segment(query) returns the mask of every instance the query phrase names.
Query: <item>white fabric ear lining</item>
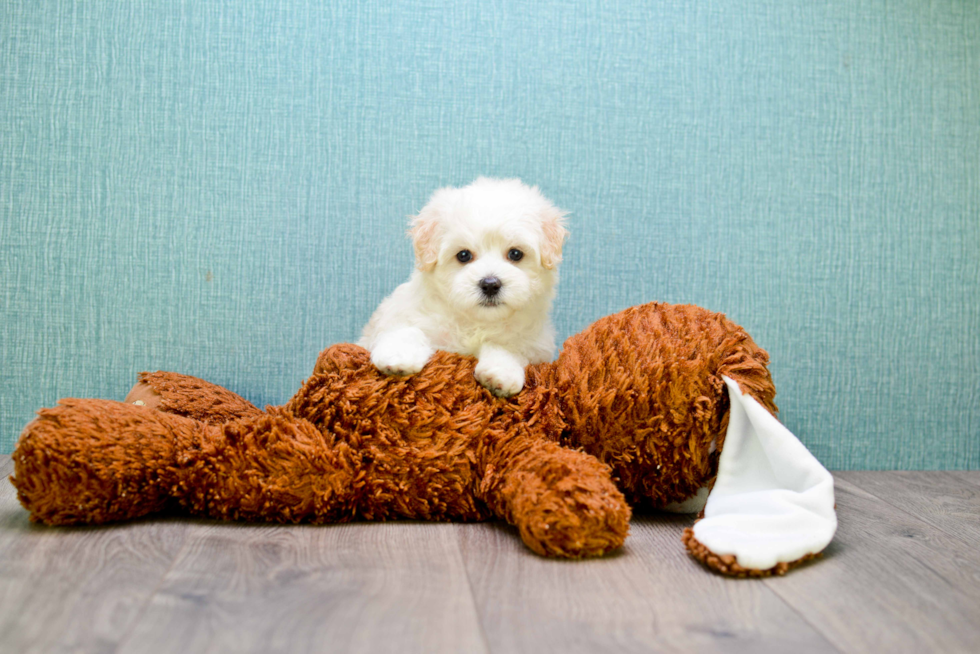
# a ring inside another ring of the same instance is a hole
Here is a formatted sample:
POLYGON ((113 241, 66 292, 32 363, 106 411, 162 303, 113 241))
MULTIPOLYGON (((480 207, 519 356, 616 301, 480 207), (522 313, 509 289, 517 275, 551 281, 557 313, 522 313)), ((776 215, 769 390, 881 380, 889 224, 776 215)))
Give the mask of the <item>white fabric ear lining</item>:
POLYGON ((793 434, 752 397, 743 395, 736 382, 725 376, 730 402, 729 423, 720 457, 717 478, 704 509, 704 517, 693 526, 695 539, 716 555, 734 555, 739 565, 749 569, 766 570, 781 562, 791 562, 823 550, 831 542, 837 526, 832 476, 793 434))

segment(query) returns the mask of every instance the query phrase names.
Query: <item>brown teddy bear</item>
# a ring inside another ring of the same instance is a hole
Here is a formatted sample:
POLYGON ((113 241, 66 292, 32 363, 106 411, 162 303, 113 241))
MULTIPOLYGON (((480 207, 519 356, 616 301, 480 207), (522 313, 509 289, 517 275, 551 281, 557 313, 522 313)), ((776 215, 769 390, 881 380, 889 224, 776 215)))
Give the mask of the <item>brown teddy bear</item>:
POLYGON ((143 373, 127 400, 65 399, 27 425, 14 452, 15 474, 11 479, 32 520, 54 525, 92 524, 136 518, 172 507, 209 518, 324 523, 364 519, 483 520, 495 517, 515 525, 525 543, 538 554, 565 557, 598 556, 619 547, 627 536, 632 506, 698 511, 713 484, 702 519, 683 538, 691 554, 717 571, 736 576, 779 574, 819 553, 834 534, 833 497, 826 498, 827 473, 777 420, 767 356, 742 329, 721 315, 696 307, 648 303, 605 318, 566 341, 557 361, 528 367, 525 389, 512 399, 496 398, 474 379, 474 359, 440 351, 416 376, 385 377, 371 365, 367 351, 355 345, 336 345, 322 352, 312 375, 285 405, 261 410, 228 390, 191 377, 170 373, 143 373))

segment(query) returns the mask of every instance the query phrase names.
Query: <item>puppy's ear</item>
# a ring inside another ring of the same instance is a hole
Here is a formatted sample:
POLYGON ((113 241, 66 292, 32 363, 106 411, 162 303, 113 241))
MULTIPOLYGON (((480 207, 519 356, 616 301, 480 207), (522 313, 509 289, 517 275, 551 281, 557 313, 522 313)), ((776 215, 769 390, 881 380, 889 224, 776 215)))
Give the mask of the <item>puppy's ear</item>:
POLYGON ((541 227, 542 225, 543 241, 541 247, 541 263, 547 269, 553 269, 561 262, 563 245, 568 232, 564 225, 565 221, 563 212, 555 207, 549 207, 543 211, 541 227))
POLYGON ((436 233, 438 224, 438 219, 434 212, 425 209, 412 219, 409 234, 413 241, 416 263, 416 267, 423 272, 428 272, 434 269, 437 263, 438 257, 437 237, 436 233))
POLYGON ((439 231, 441 217, 453 188, 444 188, 435 192, 426 206, 411 220, 409 234, 412 239, 414 248, 417 268, 423 272, 428 272, 434 269, 438 261, 440 236, 439 231))

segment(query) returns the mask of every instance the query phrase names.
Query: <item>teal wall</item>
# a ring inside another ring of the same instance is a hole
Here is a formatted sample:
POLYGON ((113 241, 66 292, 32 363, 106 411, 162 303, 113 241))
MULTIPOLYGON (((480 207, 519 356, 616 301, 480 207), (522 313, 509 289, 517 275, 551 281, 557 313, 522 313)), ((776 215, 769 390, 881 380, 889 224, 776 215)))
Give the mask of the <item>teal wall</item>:
POLYGON ((226 385, 258 403, 282 403, 309 373, 318 350, 334 342, 352 340, 382 297, 408 275, 412 261, 404 222, 439 185, 467 183, 480 174, 522 177, 571 212, 571 230, 554 317, 563 338, 610 312, 651 300, 694 303, 729 314, 770 351, 783 421, 831 468, 980 468, 980 4, 971 0, 814 0, 393 2, 98 0, 84 2, 7 0, 0 5, 0 445, 7 453, 35 410, 65 396, 123 397, 138 370, 175 369, 226 385))

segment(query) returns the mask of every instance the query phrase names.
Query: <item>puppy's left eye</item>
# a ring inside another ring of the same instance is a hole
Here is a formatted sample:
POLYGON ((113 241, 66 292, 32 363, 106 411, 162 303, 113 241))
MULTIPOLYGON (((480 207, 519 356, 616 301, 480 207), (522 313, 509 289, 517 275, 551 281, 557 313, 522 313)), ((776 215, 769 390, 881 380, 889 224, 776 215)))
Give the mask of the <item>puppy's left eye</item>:
POLYGON ((524 253, 520 250, 516 248, 511 248, 508 253, 508 259, 514 262, 518 262, 524 257, 524 253))

